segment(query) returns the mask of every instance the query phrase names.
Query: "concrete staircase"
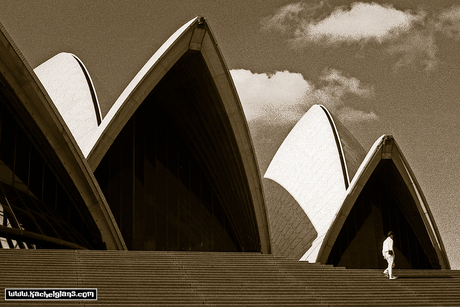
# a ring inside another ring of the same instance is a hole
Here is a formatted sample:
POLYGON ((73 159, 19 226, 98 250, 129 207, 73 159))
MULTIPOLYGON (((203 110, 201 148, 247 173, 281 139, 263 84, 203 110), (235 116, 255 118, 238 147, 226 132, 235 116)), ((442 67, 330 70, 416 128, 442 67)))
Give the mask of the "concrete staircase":
POLYGON ((396 280, 387 280, 380 270, 351 270, 296 261, 273 256, 254 253, 157 252, 125 251, 24 250, 0 250, 0 305, 23 306, 106 306, 110 305, 127 306, 387 306, 460 306, 460 271, 440 270, 395 270, 396 280), (5 288, 97 288, 97 301, 5 301, 5 288))

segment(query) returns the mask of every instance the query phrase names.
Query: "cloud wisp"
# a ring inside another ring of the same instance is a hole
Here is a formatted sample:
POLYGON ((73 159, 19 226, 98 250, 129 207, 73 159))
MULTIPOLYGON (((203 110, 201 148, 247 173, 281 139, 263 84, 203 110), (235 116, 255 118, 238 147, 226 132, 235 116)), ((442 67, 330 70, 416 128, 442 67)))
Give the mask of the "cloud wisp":
POLYGON ((375 113, 355 109, 347 104, 347 98, 351 97, 359 100, 370 99, 375 95, 372 87, 362 84, 358 79, 344 76, 339 70, 326 70, 320 79, 321 86, 316 86, 311 82, 305 80, 301 74, 285 71, 272 74, 254 73, 248 70, 240 69, 231 71, 248 123, 255 120, 283 124, 289 124, 297 122, 313 104, 321 104, 325 106, 341 119, 347 122, 359 122, 379 119, 375 113))
POLYGON ((284 32, 289 30, 289 28, 293 27, 297 27, 297 25, 301 20, 300 13, 305 10, 305 5, 301 2, 289 4, 282 7, 278 9, 277 13, 271 16, 264 18, 261 22, 263 28, 268 29, 272 29, 284 32))
POLYGON ((420 67, 425 70, 428 71, 434 70, 437 66, 439 62, 437 55, 438 49, 435 38, 432 31, 423 31, 419 30, 412 33, 397 41, 390 45, 386 49, 386 53, 393 56, 396 56, 397 60, 393 67, 394 71, 404 67, 420 67))
POLYGON ((455 5, 441 12, 437 17, 434 22, 434 29, 442 33, 449 38, 457 40, 460 40, 460 5, 455 5))

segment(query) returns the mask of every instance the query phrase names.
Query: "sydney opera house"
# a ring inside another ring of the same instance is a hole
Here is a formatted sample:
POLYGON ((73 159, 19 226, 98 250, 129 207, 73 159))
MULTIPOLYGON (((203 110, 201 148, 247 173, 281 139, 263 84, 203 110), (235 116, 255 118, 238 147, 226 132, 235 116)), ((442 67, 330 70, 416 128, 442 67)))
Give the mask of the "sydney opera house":
POLYGON ((432 214, 414 175, 394 138, 388 134, 380 137, 368 152, 324 106, 314 105, 303 117, 285 139, 264 175, 260 174, 248 127, 239 98, 224 59, 206 20, 196 17, 177 30, 147 62, 114 103, 107 115, 102 117, 96 91, 86 68, 76 55, 61 52, 33 70, 2 26, 0 38, 0 227, 1 247, 5 249, 66 249, 158 251, 253 252, 351 268, 384 268, 380 245, 389 229, 395 231, 399 267, 408 268, 450 268, 445 249, 432 214))

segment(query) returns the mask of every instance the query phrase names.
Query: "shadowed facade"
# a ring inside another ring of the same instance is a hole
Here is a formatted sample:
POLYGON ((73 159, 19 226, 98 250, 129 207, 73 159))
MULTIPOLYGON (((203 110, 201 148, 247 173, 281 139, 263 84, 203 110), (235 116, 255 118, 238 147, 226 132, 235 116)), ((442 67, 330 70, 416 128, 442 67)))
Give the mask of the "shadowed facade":
POLYGON ((109 202, 129 248, 144 250, 260 251, 268 252, 270 248, 264 203, 258 170, 245 118, 231 78, 209 28, 203 19, 196 18, 177 31, 149 61, 122 94, 97 131, 94 145, 87 158, 109 202))
POLYGON ((395 245, 398 267, 418 269, 449 269, 450 265, 437 227, 425 198, 415 177, 394 138, 390 135, 383 135, 374 144, 367 155, 350 185, 340 210, 329 230, 321 250, 319 261, 354 268, 376 268, 384 266, 384 262, 381 256, 381 245, 387 232, 392 229, 395 233, 395 245))

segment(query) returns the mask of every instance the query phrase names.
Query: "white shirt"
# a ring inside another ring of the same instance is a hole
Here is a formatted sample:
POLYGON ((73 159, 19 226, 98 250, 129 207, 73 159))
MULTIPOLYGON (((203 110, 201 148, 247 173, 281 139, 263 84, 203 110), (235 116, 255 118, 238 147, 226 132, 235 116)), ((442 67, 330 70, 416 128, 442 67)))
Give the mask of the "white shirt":
POLYGON ((385 253, 391 250, 393 250, 393 239, 391 237, 387 237, 387 238, 383 243, 382 254, 385 255, 385 253))

